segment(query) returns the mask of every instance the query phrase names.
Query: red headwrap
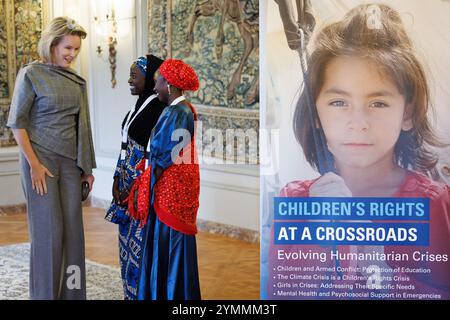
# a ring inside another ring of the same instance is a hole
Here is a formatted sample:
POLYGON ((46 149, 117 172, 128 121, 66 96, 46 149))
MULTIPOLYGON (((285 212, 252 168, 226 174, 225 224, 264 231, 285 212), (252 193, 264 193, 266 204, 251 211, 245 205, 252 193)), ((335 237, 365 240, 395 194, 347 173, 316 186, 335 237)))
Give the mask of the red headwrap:
POLYGON ((199 87, 199 81, 197 76, 193 68, 189 65, 185 63, 181 60, 172 59, 168 59, 163 62, 159 69, 160 74, 166 79, 168 83, 179 89, 183 90, 196 91, 199 87))

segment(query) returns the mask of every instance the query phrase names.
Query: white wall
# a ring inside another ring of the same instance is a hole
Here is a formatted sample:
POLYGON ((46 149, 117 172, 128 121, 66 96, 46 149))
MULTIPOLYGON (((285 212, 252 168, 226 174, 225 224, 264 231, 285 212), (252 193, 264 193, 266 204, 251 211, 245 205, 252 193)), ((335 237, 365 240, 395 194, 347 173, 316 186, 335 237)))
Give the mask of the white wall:
POLYGON ((250 165, 201 165, 201 184, 200 205, 198 218, 253 230, 259 230, 259 167, 250 165))
POLYGON ((8 147, 0 148, 0 206, 8 206, 20 204, 24 203, 25 199, 23 193, 20 182, 19 169, 19 149, 16 145, 15 147, 8 147))

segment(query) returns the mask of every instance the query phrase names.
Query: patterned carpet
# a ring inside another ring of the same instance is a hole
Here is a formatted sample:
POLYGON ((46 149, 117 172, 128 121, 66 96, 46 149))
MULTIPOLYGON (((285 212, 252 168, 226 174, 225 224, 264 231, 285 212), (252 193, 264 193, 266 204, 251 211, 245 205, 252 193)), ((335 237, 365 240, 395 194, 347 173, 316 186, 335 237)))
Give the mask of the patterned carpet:
MULTIPOLYGON (((0 300, 29 300, 28 290, 29 274, 29 243, 23 243, 5 246, 0 246, 0 300)), ((86 260, 87 280, 87 300, 123 300, 123 295, 122 286, 119 269, 86 260)))

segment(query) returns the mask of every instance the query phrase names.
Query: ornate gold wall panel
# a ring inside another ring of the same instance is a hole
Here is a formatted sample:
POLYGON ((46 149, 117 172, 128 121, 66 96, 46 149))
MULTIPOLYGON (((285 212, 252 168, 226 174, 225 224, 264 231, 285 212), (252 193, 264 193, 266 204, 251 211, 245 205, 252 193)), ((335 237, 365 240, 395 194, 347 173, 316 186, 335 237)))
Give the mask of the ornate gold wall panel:
POLYGON ((6 146, 15 144, 14 140, 10 131, 5 127, 14 86, 14 81, 18 70, 25 64, 38 58, 37 51, 37 45, 42 31, 43 23, 43 11, 45 0, 0 0, 0 146, 6 146))

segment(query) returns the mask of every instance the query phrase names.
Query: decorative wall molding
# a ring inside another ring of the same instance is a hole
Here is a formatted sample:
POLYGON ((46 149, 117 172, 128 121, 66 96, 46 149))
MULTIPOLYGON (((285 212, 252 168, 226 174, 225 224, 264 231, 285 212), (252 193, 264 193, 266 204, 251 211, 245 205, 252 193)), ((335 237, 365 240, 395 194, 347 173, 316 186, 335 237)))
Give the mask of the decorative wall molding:
POLYGON ((210 165, 200 164, 200 168, 201 172, 206 171, 218 172, 228 174, 236 174, 242 176, 247 176, 254 177, 258 179, 259 179, 260 173, 260 169, 259 165, 210 165))
POLYGON ((196 108, 198 112, 206 116, 214 116, 219 117, 234 118, 250 120, 259 120, 259 110, 237 109, 228 108, 222 107, 213 107, 197 104, 196 108))
POLYGON ((212 157, 227 163, 252 164, 257 164, 259 161, 258 157, 259 143, 259 110, 238 109, 218 107, 210 107, 202 105, 196 105, 200 123, 198 127, 197 138, 197 144, 198 152, 201 157, 212 157), (218 139, 222 139, 222 146, 219 148, 220 140, 218 139))
POLYGON ((213 234, 219 234, 224 235, 228 237, 243 241, 254 243, 258 243, 260 239, 259 231, 247 229, 239 227, 208 221, 202 219, 198 219, 197 223, 197 227, 200 232, 205 232, 213 234))
POLYGON ((19 214, 26 213, 26 204, 24 203, 22 204, 12 205, 4 206, 0 206, 0 216, 2 216, 14 214, 19 214))
POLYGON ((205 180, 201 181, 201 187, 207 187, 222 190, 236 192, 241 193, 245 193, 253 195, 259 196, 260 193, 259 188, 255 188, 245 187, 229 184, 222 183, 213 181, 206 181, 205 180))

